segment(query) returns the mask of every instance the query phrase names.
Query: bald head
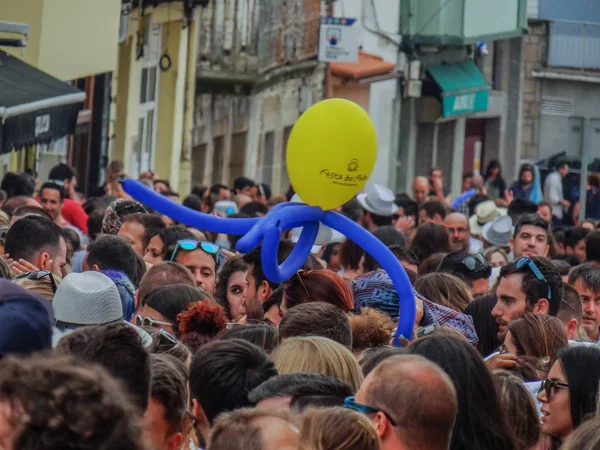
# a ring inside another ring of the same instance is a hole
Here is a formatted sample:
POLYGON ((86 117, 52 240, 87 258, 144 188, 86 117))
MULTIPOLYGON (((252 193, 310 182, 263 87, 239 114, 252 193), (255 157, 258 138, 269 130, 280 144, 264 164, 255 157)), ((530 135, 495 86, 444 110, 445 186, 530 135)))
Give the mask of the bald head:
POLYGON ((414 201, 418 203, 422 203, 425 199, 428 194, 430 189, 429 186, 429 182, 427 178, 422 176, 419 176, 414 179, 412 190, 413 188, 413 195, 414 201))
POLYGON ((288 412, 256 409, 241 409, 230 413, 222 414, 216 421, 211 431, 207 450, 226 450, 234 448, 243 448, 249 450, 297 450, 298 430, 292 423, 292 419, 288 412))
POLYGON ((196 283, 193 275, 187 268, 174 262, 161 262, 148 269, 140 281, 138 292, 138 303, 141 305, 144 298, 154 288, 162 286, 178 284, 185 284, 196 288, 196 283))
MULTIPOLYGON (((418 355, 402 355, 391 357, 383 361, 365 380, 356 396, 358 402, 386 412, 396 422, 395 433, 385 430, 391 426, 388 421, 386 426, 376 426, 383 448, 394 448, 399 445, 388 442, 398 437, 405 448, 416 448, 424 450, 448 450, 457 413, 457 395, 452 382, 443 370, 433 363, 418 355)), ((373 420, 386 420, 379 412, 373 420)))
POLYGON ((472 188, 478 190, 484 189, 483 188, 485 184, 485 181, 483 177, 479 175, 472 177, 472 188))
POLYGON ((469 246, 470 231, 467 217, 460 213, 450 213, 445 219, 444 226, 446 227, 449 237, 451 247, 453 251, 468 250, 469 246))

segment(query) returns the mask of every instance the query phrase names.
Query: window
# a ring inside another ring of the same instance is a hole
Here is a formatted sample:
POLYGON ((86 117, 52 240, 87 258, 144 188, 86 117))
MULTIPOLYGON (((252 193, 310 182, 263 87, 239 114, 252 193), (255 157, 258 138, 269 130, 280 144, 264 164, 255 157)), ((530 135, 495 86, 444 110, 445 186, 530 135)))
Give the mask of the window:
POLYGON ((290 186, 289 176, 288 176, 286 156, 287 150, 287 146, 290 135, 293 127, 289 126, 284 129, 283 142, 281 157, 281 162, 280 179, 279 188, 278 192, 282 194, 286 193, 290 186))
POLYGON ((260 176, 261 182, 271 185, 273 178, 274 151, 275 137, 275 133, 272 131, 265 134, 264 138, 262 155, 261 178, 260 176))
POLYGON ((223 165, 223 146, 224 140, 223 136, 219 136, 214 139, 213 157, 212 164, 212 184, 218 184, 222 183, 223 165))
POLYGON ((232 136, 231 151, 229 166, 230 172, 229 170, 230 185, 233 185, 233 181, 237 178, 244 175, 245 165, 245 158, 247 138, 247 132, 237 133, 232 136))

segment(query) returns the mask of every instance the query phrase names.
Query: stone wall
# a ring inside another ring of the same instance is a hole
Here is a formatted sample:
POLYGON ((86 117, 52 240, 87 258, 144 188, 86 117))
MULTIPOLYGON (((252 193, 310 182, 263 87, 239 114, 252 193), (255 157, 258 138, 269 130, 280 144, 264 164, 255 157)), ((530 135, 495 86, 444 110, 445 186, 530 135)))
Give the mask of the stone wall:
POLYGON ((534 159, 538 158, 539 153, 540 133, 540 106, 542 94, 542 89, 541 80, 537 79, 532 76, 532 72, 546 66, 547 55, 548 51, 548 22, 535 20, 537 21, 529 20, 529 34, 524 37, 524 58, 525 72, 523 94, 522 130, 521 139, 521 158, 534 159))

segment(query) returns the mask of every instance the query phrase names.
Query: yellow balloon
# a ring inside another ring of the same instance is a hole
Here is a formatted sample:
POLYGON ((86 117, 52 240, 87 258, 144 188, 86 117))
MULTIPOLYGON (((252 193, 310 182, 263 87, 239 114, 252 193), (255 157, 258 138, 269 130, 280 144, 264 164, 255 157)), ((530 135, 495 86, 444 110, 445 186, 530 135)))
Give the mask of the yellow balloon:
POLYGON ((294 126, 288 140, 286 157, 288 174, 292 186, 305 203, 327 210, 333 209, 345 203, 359 193, 373 171, 377 153, 377 140, 375 128, 367 112, 355 103, 344 99, 328 99, 315 104, 303 113, 294 126))

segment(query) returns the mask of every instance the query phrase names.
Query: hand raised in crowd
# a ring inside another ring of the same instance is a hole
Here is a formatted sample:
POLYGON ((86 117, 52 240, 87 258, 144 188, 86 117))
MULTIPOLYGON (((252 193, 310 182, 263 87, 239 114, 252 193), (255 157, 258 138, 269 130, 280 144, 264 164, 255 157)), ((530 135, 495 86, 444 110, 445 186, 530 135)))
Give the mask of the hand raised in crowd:
POLYGON ((394 227, 398 230, 406 233, 409 230, 415 225, 415 220, 413 216, 407 216, 403 215, 398 218, 394 223, 394 227))
POLYGON ((487 365, 490 370, 503 369, 509 369, 513 368, 518 367, 519 364, 516 356, 508 353, 500 353, 489 358, 486 362, 487 365))
MULTIPOLYGON (((34 265, 23 259, 19 259, 18 261, 13 261, 10 263, 11 271, 14 277, 21 274, 41 270, 34 265)), ((49 263, 50 267, 52 265, 52 261, 50 259, 49 263)))

